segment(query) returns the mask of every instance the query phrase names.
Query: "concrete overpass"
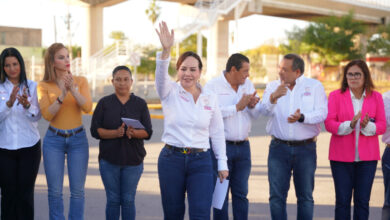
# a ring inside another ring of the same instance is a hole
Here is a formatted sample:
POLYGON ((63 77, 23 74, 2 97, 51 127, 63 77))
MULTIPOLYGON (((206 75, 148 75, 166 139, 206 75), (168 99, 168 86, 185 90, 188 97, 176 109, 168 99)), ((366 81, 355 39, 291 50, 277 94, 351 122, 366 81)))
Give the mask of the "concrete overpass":
MULTIPOLYGON (((256 14, 279 17, 306 20, 311 20, 317 17, 335 15, 340 16, 346 14, 351 10, 354 11, 356 19, 368 24, 373 25, 390 23, 390 1, 376 0, 275 0, 159 0, 165 1, 181 3, 183 7, 196 6, 198 13, 206 12, 209 23, 199 20, 199 16, 194 16, 192 23, 186 24, 187 28, 184 32, 188 34, 195 32, 203 28, 208 28, 210 33, 208 37, 208 56, 207 64, 208 72, 212 74, 218 73, 223 70, 227 58, 230 52, 237 52, 230 48, 229 50, 229 21, 256 14)), ((67 0, 72 4, 78 4, 86 8, 86 18, 87 24, 86 35, 86 42, 83 46, 83 56, 88 57, 103 48, 103 31, 102 27, 103 19, 103 8, 109 6, 120 3, 126 0, 67 0)))

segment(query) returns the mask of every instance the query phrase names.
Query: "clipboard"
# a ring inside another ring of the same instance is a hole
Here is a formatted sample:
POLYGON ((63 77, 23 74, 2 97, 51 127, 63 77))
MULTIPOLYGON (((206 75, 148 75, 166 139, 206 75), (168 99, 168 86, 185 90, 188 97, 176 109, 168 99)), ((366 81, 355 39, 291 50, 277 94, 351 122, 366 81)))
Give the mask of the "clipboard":
POLYGON ((136 129, 145 129, 145 127, 140 123, 141 122, 135 119, 125 118, 121 118, 121 119, 128 127, 132 127, 136 129))

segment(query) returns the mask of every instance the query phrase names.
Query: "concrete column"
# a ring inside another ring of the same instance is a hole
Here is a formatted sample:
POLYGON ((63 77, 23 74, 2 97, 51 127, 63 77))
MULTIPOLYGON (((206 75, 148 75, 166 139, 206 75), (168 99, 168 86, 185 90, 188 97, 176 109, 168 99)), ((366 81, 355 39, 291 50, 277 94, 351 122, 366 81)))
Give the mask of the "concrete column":
POLYGON ((86 9, 86 36, 84 44, 82 47, 82 57, 84 58, 88 58, 92 55, 98 51, 103 48, 103 7, 101 6, 87 6, 86 9))
POLYGON ((225 68, 226 64, 229 54, 229 21, 217 21, 214 26, 210 28, 209 35, 207 43, 207 70, 206 79, 208 80, 220 74, 225 68))
POLYGON ((203 37, 200 30, 197 33, 197 54, 201 57, 203 56, 202 52, 203 39, 202 39, 203 37))

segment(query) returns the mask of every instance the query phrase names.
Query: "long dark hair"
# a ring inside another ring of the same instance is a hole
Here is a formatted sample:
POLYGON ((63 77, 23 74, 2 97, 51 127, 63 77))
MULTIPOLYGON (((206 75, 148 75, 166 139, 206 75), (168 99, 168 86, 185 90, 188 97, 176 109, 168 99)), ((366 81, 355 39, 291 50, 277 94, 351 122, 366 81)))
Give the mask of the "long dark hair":
POLYGON ((341 84, 341 91, 342 93, 345 92, 348 87, 348 85, 347 78, 346 78, 349 68, 356 65, 357 66, 362 70, 364 76, 364 80, 363 89, 365 89, 366 93, 369 94, 373 91, 375 87, 373 82, 371 76, 369 69, 365 61, 361 60, 352 60, 344 67, 342 83, 341 84))
POLYGON ((29 96, 30 94, 30 93, 28 85, 26 72, 25 68, 25 64, 23 58, 20 53, 16 48, 11 47, 3 50, 0 56, 0 82, 3 83, 4 83, 7 77, 7 75, 4 69, 5 61, 6 58, 9 57, 14 57, 18 60, 20 67, 19 85, 20 89, 23 84, 27 89, 29 96))

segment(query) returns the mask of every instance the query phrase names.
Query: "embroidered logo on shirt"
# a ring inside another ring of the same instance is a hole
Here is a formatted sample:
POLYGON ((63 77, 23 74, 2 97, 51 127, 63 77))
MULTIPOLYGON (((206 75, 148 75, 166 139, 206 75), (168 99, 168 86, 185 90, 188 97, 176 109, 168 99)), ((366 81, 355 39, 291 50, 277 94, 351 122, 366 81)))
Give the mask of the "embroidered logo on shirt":
POLYGON ((204 109, 207 110, 212 110, 211 106, 206 106, 208 105, 204 106, 204 109))
POLYGON ((305 89, 305 93, 304 91, 303 96, 310 96, 311 95, 310 88, 311 87, 306 87, 305 89))

